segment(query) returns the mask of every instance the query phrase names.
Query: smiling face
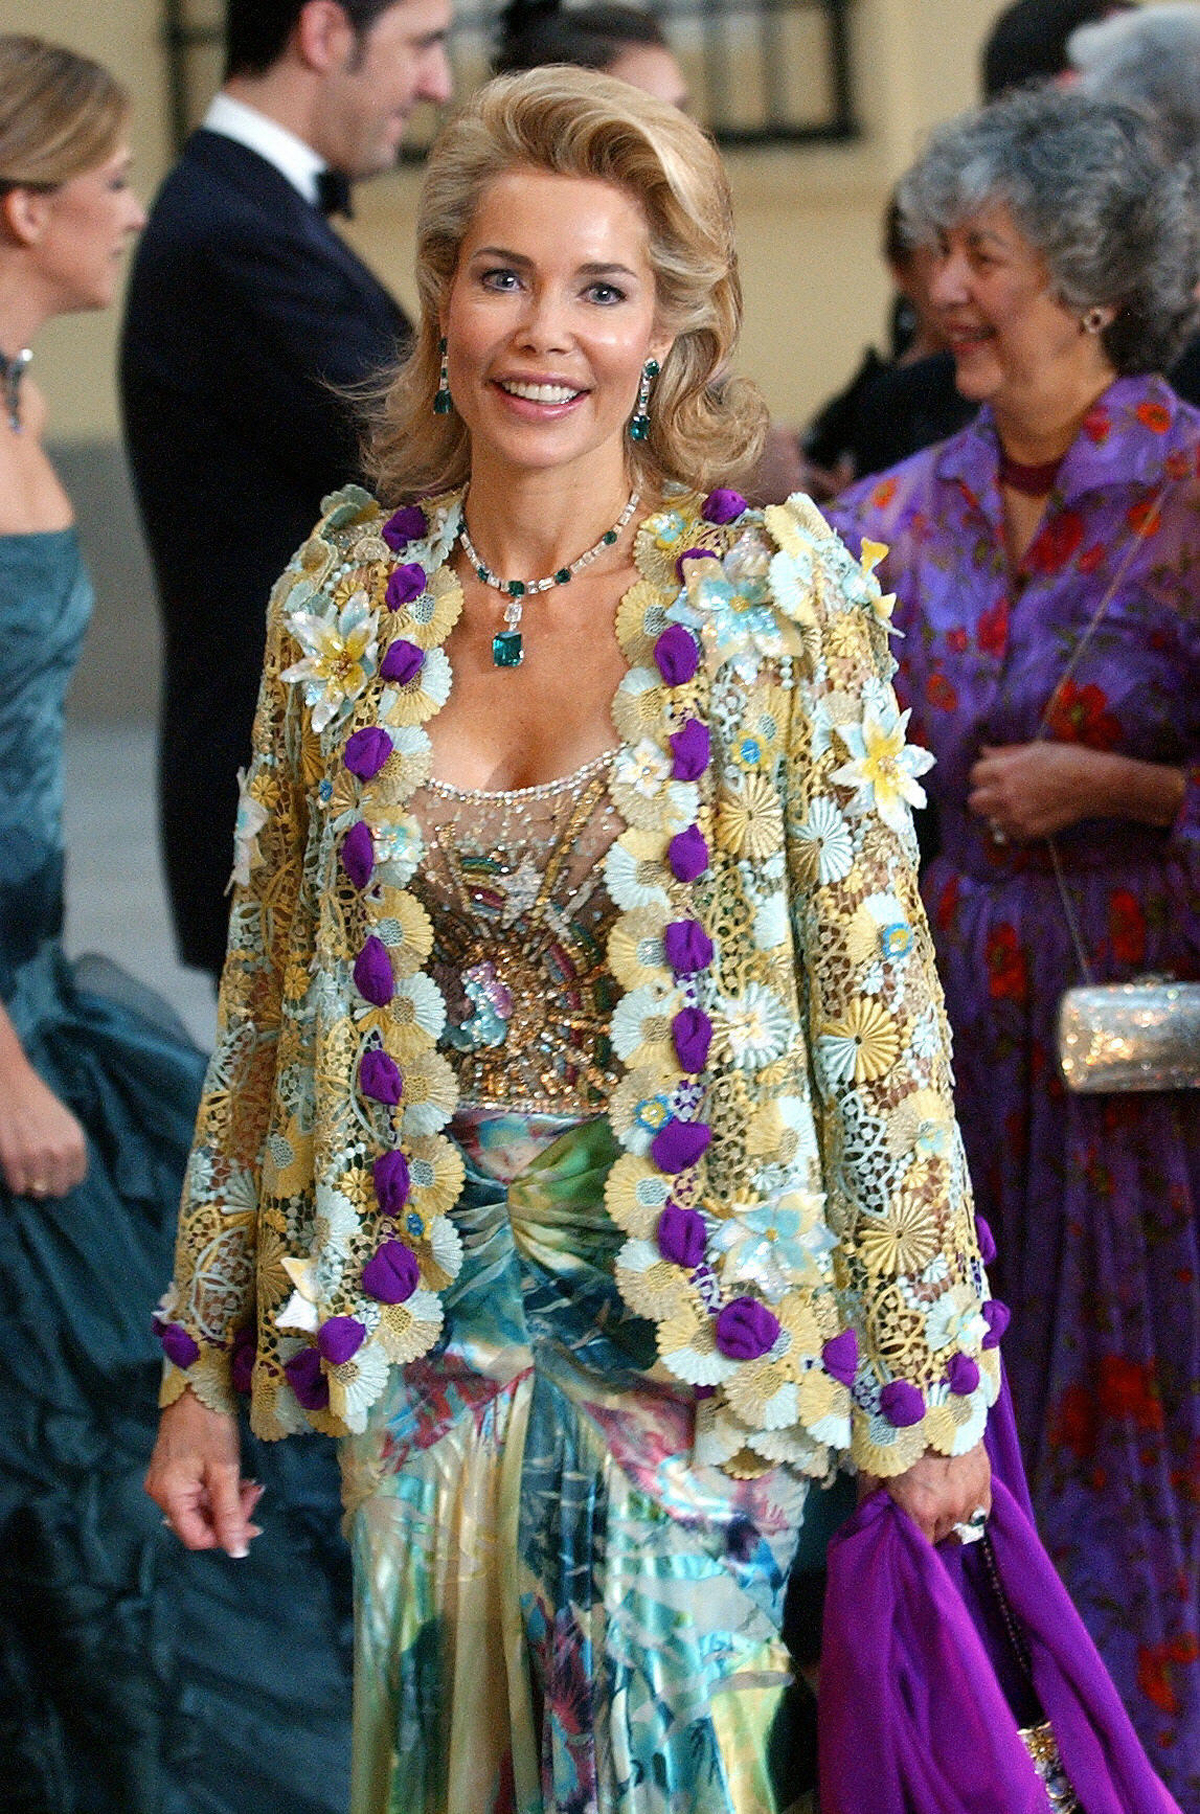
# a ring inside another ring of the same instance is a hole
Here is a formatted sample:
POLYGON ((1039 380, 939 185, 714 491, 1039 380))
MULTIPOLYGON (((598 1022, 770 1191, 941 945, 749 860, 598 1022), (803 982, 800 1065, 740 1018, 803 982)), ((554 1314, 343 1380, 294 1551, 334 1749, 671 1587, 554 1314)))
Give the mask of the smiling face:
POLYGON ((347 24, 339 39, 339 63, 325 75, 312 135, 316 147, 333 167, 353 179, 369 178, 393 167, 410 117, 420 101, 444 104, 452 94, 452 80, 444 46, 451 19, 450 0, 396 0, 359 36, 347 24))
POLYGON ((36 230, 31 242, 31 270, 46 296, 48 315, 106 308, 114 299, 122 258, 131 236, 145 224, 145 214, 128 180, 131 158, 128 146, 122 143, 105 162, 44 193, 28 192, 29 222, 36 230))
POLYGON ((1093 395, 1115 376, 1098 335, 1084 331, 1077 313, 1067 308, 1056 296, 1046 262, 1019 230, 1008 207, 996 204, 944 232, 929 283, 929 295, 938 323, 955 358, 957 389, 973 402, 991 402, 999 412, 1019 413, 1045 393, 1093 395))
POLYGON ((558 467, 594 477, 608 487, 623 482, 628 426, 646 359, 662 360, 670 343, 656 323, 656 285, 649 257, 647 225, 639 206, 626 192, 604 182, 523 168, 508 170, 488 186, 461 246, 443 317, 451 395, 470 435, 473 466, 485 458, 524 472, 558 467))

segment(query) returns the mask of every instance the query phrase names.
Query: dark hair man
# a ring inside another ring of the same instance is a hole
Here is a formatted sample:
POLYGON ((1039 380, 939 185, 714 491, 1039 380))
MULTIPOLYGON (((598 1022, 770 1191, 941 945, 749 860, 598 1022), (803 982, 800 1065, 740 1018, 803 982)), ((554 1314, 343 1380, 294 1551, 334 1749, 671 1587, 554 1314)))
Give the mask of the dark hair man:
POLYGON ((445 52, 451 0, 228 0, 225 84, 159 193, 135 261, 123 337, 121 378, 126 437, 160 595, 166 649, 160 749, 161 830, 177 942, 183 960, 218 976, 224 956, 238 769, 246 762, 263 652, 265 605, 271 584, 315 520, 323 494, 358 475, 354 414, 339 394, 392 361, 410 333, 401 309, 329 224, 329 211, 349 211, 349 185, 391 168, 416 103, 447 101, 452 87, 445 52))

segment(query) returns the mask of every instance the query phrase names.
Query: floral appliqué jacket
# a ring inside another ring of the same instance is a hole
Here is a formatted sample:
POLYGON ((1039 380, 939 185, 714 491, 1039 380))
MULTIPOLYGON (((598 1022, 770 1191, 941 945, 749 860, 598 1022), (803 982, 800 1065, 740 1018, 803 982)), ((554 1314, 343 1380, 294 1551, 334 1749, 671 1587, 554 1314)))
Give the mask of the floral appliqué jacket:
MULTIPOLYGON (((696 1457, 743 1476, 781 1462, 818 1477, 847 1459, 887 1477, 908 1468, 926 1448, 960 1454, 978 1441, 998 1386, 1003 1306, 990 1302, 951 1097, 947 1028, 915 880, 910 812, 928 756, 905 744, 887 647, 888 601, 805 498, 759 513, 723 491, 671 499, 637 534, 638 578, 619 606, 617 632, 628 666, 612 707, 621 742, 608 786, 626 828, 607 856, 606 883, 618 910, 608 957, 621 990, 610 1033, 624 1070, 608 1112, 623 1151, 607 1179, 606 1208, 627 1238, 615 1265, 622 1295, 657 1326, 660 1366, 696 1389, 696 1457)), ((220 995, 219 1026, 184 1193, 175 1282, 159 1309, 167 1403, 187 1387, 218 1409, 248 1388, 258 1434, 360 1431, 392 1365, 416 1360, 439 1340, 443 1293, 462 1262, 452 1211, 464 1177, 457 1147, 443 1131, 456 1106, 456 1076, 437 1048, 446 1010, 426 965, 432 926, 407 886, 423 857, 411 797, 431 773, 426 723, 447 700, 453 675, 443 645, 463 606, 449 558, 462 516, 457 495, 384 514, 365 491, 338 492, 274 590, 252 762, 242 789, 229 954, 220 995)))

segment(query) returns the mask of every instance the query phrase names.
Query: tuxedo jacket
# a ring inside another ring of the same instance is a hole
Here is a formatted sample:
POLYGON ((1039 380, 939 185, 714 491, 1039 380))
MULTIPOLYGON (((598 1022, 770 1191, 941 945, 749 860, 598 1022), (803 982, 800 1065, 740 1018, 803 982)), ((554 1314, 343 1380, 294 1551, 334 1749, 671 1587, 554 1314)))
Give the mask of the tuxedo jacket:
POLYGON ((266 603, 273 583, 316 516, 323 496, 359 474, 359 438, 354 409, 341 392, 392 364, 412 334, 401 308, 322 216, 271 163, 240 143, 203 129, 193 135, 157 197, 134 261, 121 350, 122 407, 135 485, 157 579, 165 642, 160 753, 160 809, 165 864, 179 950, 184 961, 219 973, 225 950, 238 769, 247 762, 264 648, 266 603))

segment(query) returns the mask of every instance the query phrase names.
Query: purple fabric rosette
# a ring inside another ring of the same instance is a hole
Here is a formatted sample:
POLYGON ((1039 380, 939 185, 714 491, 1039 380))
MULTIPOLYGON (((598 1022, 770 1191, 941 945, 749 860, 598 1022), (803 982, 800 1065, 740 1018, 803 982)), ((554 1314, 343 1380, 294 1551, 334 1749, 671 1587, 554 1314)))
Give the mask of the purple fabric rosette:
POLYGON ((235 1337, 232 1352, 231 1376, 234 1390, 244 1395, 250 1394, 256 1357, 256 1334, 252 1325, 240 1330, 235 1337))
POLYGON ((731 1301, 717 1315, 715 1334, 716 1345, 727 1358, 742 1361, 754 1360, 769 1352, 778 1338, 781 1326, 775 1315, 760 1300, 747 1297, 731 1301))
POLYGON ((672 837, 668 847, 668 861, 674 875, 681 882, 692 882, 708 868, 710 857, 709 846, 698 826, 693 825, 672 837))
POLYGON ((682 552, 677 558, 675 565, 676 574, 681 584, 687 584, 687 563, 692 560, 720 560, 714 550, 697 546, 692 546, 682 552))
POLYGON ((670 922, 665 929, 663 937, 665 955, 672 970, 677 977, 691 976, 709 967, 713 961, 714 949, 712 941, 698 920, 691 919, 670 922))
POLYGON ((299 1404, 305 1409, 315 1411, 327 1408, 329 1401, 329 1386, 321 1366, 321 1356, 316 1346, 306 1346, 284 1364, 284 1372, 299 1404))
POLYGON ((159 1327, 159 1338, 165 1355, 176 1367, 185 1370, 193 1365, 200 1355, 199 1345, 184 1327, 176 1322, 159 1327))
POLYGON ((383 677, 402 686, 409 684, 420 672, 425 662, 425 652, 417 645, 407 639, 397 639, 390 644, 382 660, 380 672, 383 677))
POLYGON ((680 1067, 686 1074, 695 1075, 704 1071, 713 1034, 713 1026, 710 1018, 703 1010, 692 1007, 684 1007, 672 1019, 672 1037, 680 1067))
POLYGON ((383 539, 394 552, 398 552, 410 542, 424 537, 429 529, 425 512, 417 505, 405 505, 396 510, 383 525, 380 532, 383 539))
POLYGON ((925 1402, 921 1392, 908 1381, 894 1380, 884 1386, 880 1395, 880 1409, 887 1422, 897 1429, 907 1428, 920 1422, 925 1414, 925 1402))
POLYGON ((403 1092, 403 1079, 399 1068, 389 1054, 377 1047, 372 1047, 364 1053, 359 1065, 359 1084, 364 1094, 389 1106, 395 1106, 400 1102, 403 1092))
POLYGON ((656 1166, 667 1175, 674 1175, 697 1163, 703 1156, 711 1142, 711 1128, 707 1123, 671 1120, 654 1138, 651 1144, 651 1155, 656 1166))
POLYGON ((747 507, 746 499, 736 491, 728 488, 715 488, 706 498, 701 509, 701 518, 716 525, 725 525, 735 520, 743 514, 747 507))
POLYGON ((375 1162, 373 1168, 373 1181, 378 1203, 383 1214, 389 1217, 397 1217, 407 1202, 411 1189, 409 1166, 403 1151, 396 1149, 383 1154, 375 1162))
POLYGON ((1008 1327, 1011 1317, 1011 1313, 1007 1305, 997 1299, 993 1299, 982 1306, 982 1315, 988 1326, 988 1334, 983 1337, 981 1346, 986 1349, 998 1347, 1008 1327))
POLYGON ((682 625, 672 624, 658 636, 654 648, 654 659, 665 683, 671 687, 681 685, 692 679, 699 667, 699 652, 695 636, 682 625))
POLYGON ((707 1241, 707 1234, 703 1216, 694 1209, 669 1201, 659 1217, 656 1234, 659 1251, 670 1262, 694 1271, 704 1258, 707 1241))
POLYGON ((329 1319, 322 1324, 318 1333, 317 1344, 321 1355, 331 1365, 340 1365, 349 1360, 361 1346, 366 1336, 366 1330, 363 1324, 355 1318, 347 1316, 337 1316, 329 1319))
POLYGON ((360 820, 353 825, 343 840, 340 856, 343 869, 355 888, 360 891, 366 887, 372 875, 374 866, 374 851, 372 834, 367 824, 360 820))
POLYGON ((375 934, 368 936, 353 966, 354 981, 361 995, 374 1006, 384 1007, 392 1000, 395 990, 394 974, 390 957, 386 947, 375 934))
POLYGON ((858 1340, 854 1330, 848 1328, 824 1343, 822 1351, 822 1362, 827 1373, 847 1388, 852 1388, 856 1376, 858 1363, 858 1340))
POLYGON ((371 780, 384 765, 392 753, 394 746, 392 738, 379 726, 366 726, 353 733, 347 741, 343 757, 346 768, 363 780, 371 780))
POLYGON ((699 778, 709 765, 711 744, 709 727, 697 718, 691 717, 686 720, 679 730, 670 734, 668 738, 673 754, 672 778, 679 781, 690 782, 699 778))
POLYGON ((390 575, 385 590, 385 607, 391 611, 400 610, 425 590, 427 579, 426 570, 419 563, 410 563, 397 566, 390 575))
POLYGON ((970 1357, 960 1352, 953 1355, 946 1369, 946 1379, 952 1394, 963 1397, 970 1396, 978 1387, 980 1380, 980 1370, 976 1362, 970 1357))
POLYGON ((370 1296, 383 1303, 396 1304, 406 1301, 416 1290, 420 1276, 419 1262, 410 1248, 397 1240, 391 1239, 382 1243, 363 1268, 362 1283, 364 1291, 370 1296))
POLYGON ((980 1251, 981 1258, 985 1266, 989 1265, 995 1260, 997 1251, 995 1240, 990 1225, 982 1215, 976 1215, 975 1222, 976 1235, 980 1251))

